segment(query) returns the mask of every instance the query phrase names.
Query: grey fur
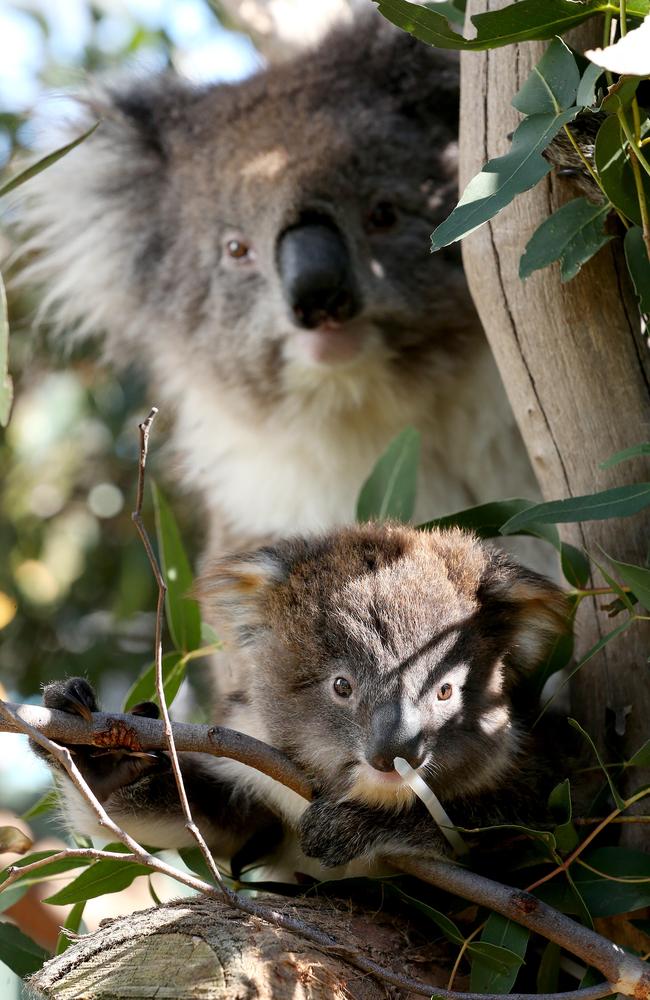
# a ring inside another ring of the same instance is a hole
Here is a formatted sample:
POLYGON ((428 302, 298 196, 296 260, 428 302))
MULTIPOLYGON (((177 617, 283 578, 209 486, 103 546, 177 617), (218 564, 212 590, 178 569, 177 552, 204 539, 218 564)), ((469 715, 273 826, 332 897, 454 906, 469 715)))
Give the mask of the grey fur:
POLYGON ((423 463, 416 517, 422 520, 501 495, 536 495, 536 485, 464 282, 458 245, 431 256, 428 235, 456 201, 457 60, 392 29, 375 12, 356 25, 336 31, 316 49, 234 86, 193 87, 173 75, 105 84, 84 99, 82 122, 68 128, 73 133, 98 116, 103 123, 88 141, 25 187, 24 221, 31 233, 26 280, 45 286, 42 314, 68 335, 105 334, 106 354, 117 362, 135 361, 145 367, 152 385, 150 398, 174 416, 174 445, 181 459, 180 478, 205 501, 211 555, 299 530, 317 530, 352 520, 358 490, 389 440, 410 422, 423 431, 423 463), (346 363, 315 363, 310 353, 320 332, 301 329, 288 304, 278 268, 278 242, 287 229, 315 215, 335 232, 347 255, 361 310, 331 336, 362 349, 346 363), (395 205, 397 225, 372 229, 373 206, 395 205), (226 249, 233 238, 250 244, 253 254, 237 260, 226 249))
MULTIPOLYGON (((371 871, 378 854, 411 851, 419 856, 447 854, 446 842, 411 791, 384 762, 374 763, 378 746, 396 751, 417 737, 428 782, 459 826, 484 826, 499 822, 541 821, 553 771, 544 764, 549 751, 535 743, 529 728, 531 704, 520 704, 521 682, 566 624, 566 599, 555 585, 481 545, 471 535, 458 531, 422 533, 396 525, 365 525, 309 539, 299 538, 219 562, 202 579, 203 599, 212 618, 250 666, 245 695, 232 700, 226 724, 274 744, 305 771, 318 795, 311 806, 268 778, 236 762, 183 755, 189 798, 214 850, 221 855, 250 856, 249 838, 254 837, 258 854, 270 851, 266 830, 273 815, 282 821, 286 834, 284 852, 297 834, 303 853, 289 863, 305 871, 306 855, 326 867, 346 865, 357 857, 364 871, 371 871)), ((122 788, 109 790, 106 808, 133 833, 144 830, 162 846, 182 845, 187 835, 167 771, 160 772, 160 760, 139 760, 141 777, 125 769, 122 788)), ((76 679, 46 688, 46 704, 76 712, 82 687, 76 679)), ((106 756, 76 748, 86 775, 99 792, 105 783, 106 756)), ((93 817, 79 811, 79 802, 68 805, 70 824, 92 833, 93 817)), ((123 751, 116 751, 116 765, 124 769, 123 751)))

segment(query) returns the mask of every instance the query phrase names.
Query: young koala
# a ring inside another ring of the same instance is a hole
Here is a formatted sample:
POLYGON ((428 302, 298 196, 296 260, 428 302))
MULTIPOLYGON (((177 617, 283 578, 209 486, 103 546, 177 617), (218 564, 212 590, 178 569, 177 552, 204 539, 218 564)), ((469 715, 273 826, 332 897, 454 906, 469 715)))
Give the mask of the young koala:
MULTIPOLYGON (((279 748, 307 774, 316 793, 312 805, 265 775, 235 761, 183 753, 182 765, 193 813, 217 857, 232 858, 235 872, 254 855, 269 854, 284 830, 283 851, 294 870, 317 872, 360 859, 355 871, 372 871, 381 856, 409 852, 421 857, 449 854, 448 844, 423 806, 393 768, 394 757, 403 757, 422 773, 456 825, 468 827, 543 819, 547 791, 543 757, 528 728, 533 705, 520 704, 521 682, 542 657, 551 639, 566 628, 566 600, 555 585, 459 530, 422 532, 400 525, 365 524, 309 538, 296 538, 216 562, 199 583, 206 611, 229 643, 247 657, 250 667, 248 687, 231 697, 226 724, 279 748), (316 870, 305 859, 317 859, 316 870)), ((160 847, 189 844, 166 754, 146 757, 74 747, 78 764, 112 816, 136 837, 160 847)), ((96 711, 95 696, 86 681, 77 678, 45 687, 44 701, 50 707, 79 712, 96 711)), ((68 824, 76 830, 94 834, 96 822, 69 783, 63 781, 68 824)))

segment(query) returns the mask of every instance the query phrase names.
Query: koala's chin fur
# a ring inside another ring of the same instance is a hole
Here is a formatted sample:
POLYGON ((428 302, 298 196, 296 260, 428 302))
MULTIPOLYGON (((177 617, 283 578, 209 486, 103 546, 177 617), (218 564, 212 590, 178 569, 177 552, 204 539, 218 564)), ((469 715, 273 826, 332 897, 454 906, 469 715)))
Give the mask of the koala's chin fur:
POLYGON ((69 138, 100 117, 101 125, 88 140, 24 187, 23 217, 28 231, 26 280, 44 286, 41 314, 68 336, 103 335, 107 356, 117 364, 138 363, 150 377, 150 398, 173 417, 179 480, 203 498, 210 555, 216 555, 299 531, 321 530, 353 520, 358 490, 389 441, 408 424, 420 428, 424 442, 415 520, 422 521, 500 496, 537 496, 537 488, 497 372, 468 294, 457 245, 431 255, 429 233, 450 211, 456 199, 458 87, 457 60, 389 27, 376 12, 351 27, 337 29, 315 49, 235 85, 196 87, 176 76, 108 81, 80 99, 80 116, 63 137, 69 138))
MULTIPOLYGON (((198 584, 205 607, 229 645, 250 662, 247 688, 232 695, 225 723, 278 747, 306 773, 316 793, 312 805, 271 779, 238 762, 192 754, 181 755, 191 809, 212 849, 239 871, 245 863, 279 849, 285 878, 299 871, 322 875, 324 867, 340 874, 375 871, 383 858, 405 853, 437 857, 449 853, 447 843, 420 802, 392 768, 397 755, 418 766, 456 825, 472 828, 502 823, 542 823, 548 793, 555 781, 546 746, 540 747, 529 725, 536 709, 523 693, 525 679, 566 625, 567 601, 557 586, 458 530, 422 532, 404 526, 371 524, 288 541, 217 561, 198 584)), ((166 756, 146 757, 75 747, 77 763, 111 815, 131 833, 156 846, 185 846, 189 841, 166 756)), ((46 687, 45 704, 70 711, 97 708, 90 685, 78 678, 46 687)), ((68 822, 78 832, 95 833, 96 820, 68 782, 64 782, 68 822)))

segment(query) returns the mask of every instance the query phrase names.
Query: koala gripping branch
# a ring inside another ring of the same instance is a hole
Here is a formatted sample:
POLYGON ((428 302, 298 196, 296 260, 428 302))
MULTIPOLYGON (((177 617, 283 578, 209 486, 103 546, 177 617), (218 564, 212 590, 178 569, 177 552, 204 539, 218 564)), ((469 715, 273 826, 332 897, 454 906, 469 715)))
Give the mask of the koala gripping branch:
MULTIPOLYGON (((438 861, 420 861, 411 856, 392 856, 391 865, 428 883, 495 911, 556 943, 599 971, 606 981, 598 985, 560 994, 534 995, 541 1000, 595 1000, 615 992, 640 1000, 650 1000, 650 968, 642 961, 605 938, 565 916, 527 892, 502 885, 454 864, 438 861)), ((24 731, 44 742, 59 740, 66 743, 153 750, 167 748, 162 722, 132 715, 94 713, 91 722, 65 713, 33 706, 13 705, 0 701, 0 732, 24 731)), ((173 725, 173 736, 177 749, 230 757, 262 771, 306 798, 311 798, 311 789, 305 777, 277 750, 255 739, 227 729, 178 723, 173 725)), ((227 891, 226 899, 234 908, 266 921, 313 942, 321 950, 338 957, 377 979, 416 994, 464 1000, 478 1000, 479 995, 456 993, 413 980, 382 967, 365 956, 351 944, 344 945, 301 920, 227 891)), ((128 845, 134 852, 133 857, 211 896, 221 891, 192 877, 182 876, 141 849, 135 851, 132 840, 128 845)), ((20 868, 6 879, 5 885, 19 877, 20 868)), ((513 995, 511 1000, 523 1000, 527 995, 513 995)), ((99 803, 90 801, 94 808, 102 811, 99 803)), ((94 798, 88 788, 89 801, 94 798)))

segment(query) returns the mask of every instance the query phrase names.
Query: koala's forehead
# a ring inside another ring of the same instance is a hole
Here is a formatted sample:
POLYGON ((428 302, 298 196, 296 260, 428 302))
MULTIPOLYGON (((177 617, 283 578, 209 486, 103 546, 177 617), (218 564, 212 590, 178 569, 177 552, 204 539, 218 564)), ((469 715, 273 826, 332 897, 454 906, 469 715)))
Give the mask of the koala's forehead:
POLYGON ((486 553, 472 537, 459 532, 417 533, 396 527, 389 530, 369 528, 362 532, 357 529, 339 533, 319 551, 311 551, 303 562, 296 562, 286 582, 275 590, 270 610, 282 634, 305 651, 318 646, 321 652, 335 656, 345 650, 356 654, 362 648, 380 656, 382 648, 399 657, 407 656, 418 646, 470 616, 477 606, 477 593, 486 563, 486 553))

